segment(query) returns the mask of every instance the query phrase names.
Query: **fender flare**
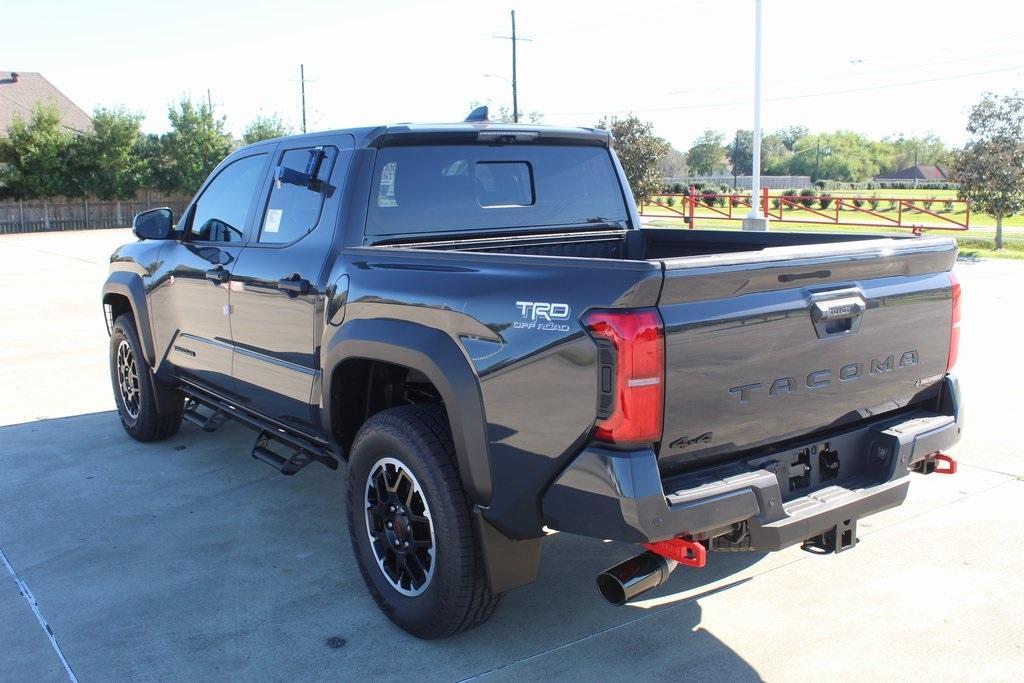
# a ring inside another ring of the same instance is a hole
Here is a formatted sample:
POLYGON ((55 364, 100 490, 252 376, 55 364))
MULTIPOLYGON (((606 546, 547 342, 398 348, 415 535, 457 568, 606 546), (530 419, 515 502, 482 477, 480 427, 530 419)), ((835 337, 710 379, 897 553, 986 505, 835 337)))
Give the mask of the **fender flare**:
POLYGON ((478 376, 458 344, 446 333, 420 324, 392 319, 358 319, 345 322, 333 337, 326 341, 322 351, 324 380, 322 390, 324 427, 331 435, 331 381, 334 372, 344 361, 357 358, 387 362, 417 370, 425 374, 439 391, 448 413, 460 476, 463 485, 472 502, 485 507, 490 502, 492 487, 485 414, 478 376))
POLYGON ((129 301, 147 364, 152 368, 155 364, 155 351, 144 283, 138 274, 128 271, 117 271, 110 273, 102 288, 102 300, 105 305, 111 295, 124 296, 129 301))

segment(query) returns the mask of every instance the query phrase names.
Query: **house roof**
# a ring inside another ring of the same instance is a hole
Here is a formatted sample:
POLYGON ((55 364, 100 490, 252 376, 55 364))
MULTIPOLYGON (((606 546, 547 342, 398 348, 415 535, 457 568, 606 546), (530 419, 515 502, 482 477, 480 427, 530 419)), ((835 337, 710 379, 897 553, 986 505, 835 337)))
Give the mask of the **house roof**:
POLYGON ((14 72, 0 70, 0 137, 4 137, 10 124, 17 118, 28 119, 31 115, 33 108, 41 104, 49 104, 55 107, 60 115, 61 123, 67 130, 77 133, 88 131, 92 126, 90 117, 51 83, 42 74, 35 72, 14 72))
POLYGON ((875 180, 915 180, 938 181, 946 181, 948 178, 948 171, 945 167, 937 165, 916 165, 904 169, 881 176, 877 176, 875 180))

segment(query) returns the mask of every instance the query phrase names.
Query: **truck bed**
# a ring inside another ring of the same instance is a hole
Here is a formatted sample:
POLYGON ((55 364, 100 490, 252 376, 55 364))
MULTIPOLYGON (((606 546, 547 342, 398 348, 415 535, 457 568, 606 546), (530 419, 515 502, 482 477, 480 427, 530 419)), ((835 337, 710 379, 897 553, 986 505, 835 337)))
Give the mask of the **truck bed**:
POLYGON ((836 430, 865 419, 918 406, 936 398, 947 367, 951 324, 949 272, 956 256, 955 243, 948 238, 849 234, 718 231, 643 228, 636 230, 595 230, 582 233, 486 236, 401 246, 462 252, 557 257, 543 260, 550 268, 567 256, 591 262, 575 278, 577 288, 601 271, 595 260, 609 260, 607 274, 629 262, 660 268, 662 278, 654 296, 665 328, 665 371, 664 438, 657 448, 662 471, 673 473, 733 458, 799 437, 836 430), (848 307, 853 314, 831 320, 815 320, 848 307))
MULTIPOLYGON (((650 260, 756 251, 768 248, 878 240, 879 235, 850 234, 719 231, 644 227, 636 230, 600 230, 573 232, 483 236, 419 242, 402 246, 429 249, 511 254, 628 260, 650 260)), ((892 239, 913 239, 905 235, 895 235, 892 239)))

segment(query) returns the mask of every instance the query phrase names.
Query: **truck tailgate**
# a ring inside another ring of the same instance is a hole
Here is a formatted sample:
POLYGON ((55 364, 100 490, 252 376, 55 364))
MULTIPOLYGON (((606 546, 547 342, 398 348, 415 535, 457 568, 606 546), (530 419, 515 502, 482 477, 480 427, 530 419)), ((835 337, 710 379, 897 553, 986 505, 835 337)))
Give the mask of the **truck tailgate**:
POLYGON ((834 428, 914 404, 937 394, 947 367, 952 315, 950 271, 956 256, 955 241, 945 238, 877 240, 777 248, 719 256, 664 259, 665 279, 659 302, 666 338, 665 433, 659 449, 659 465, 664 472, 680 471, 804 435, 834 428))

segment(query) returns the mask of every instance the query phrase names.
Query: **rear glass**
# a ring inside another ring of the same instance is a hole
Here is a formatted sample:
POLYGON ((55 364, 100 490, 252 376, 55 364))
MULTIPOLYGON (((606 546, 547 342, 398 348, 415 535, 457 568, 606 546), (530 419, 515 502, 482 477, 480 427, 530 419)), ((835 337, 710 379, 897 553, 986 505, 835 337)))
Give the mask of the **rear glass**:
POLYGON ((605 147, 540 145, 499 146, 469 145, 390 147, 378 151, 366 231, 369 236, 393 235, 582 225, 587 223, 625 221, 627 216, 626 206, 609 151, 605 147))

